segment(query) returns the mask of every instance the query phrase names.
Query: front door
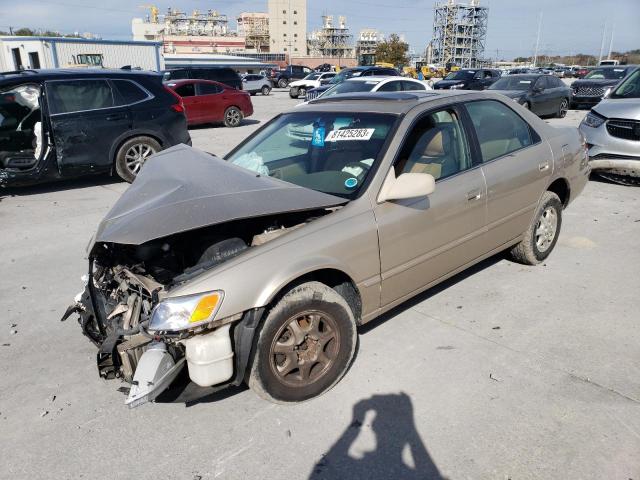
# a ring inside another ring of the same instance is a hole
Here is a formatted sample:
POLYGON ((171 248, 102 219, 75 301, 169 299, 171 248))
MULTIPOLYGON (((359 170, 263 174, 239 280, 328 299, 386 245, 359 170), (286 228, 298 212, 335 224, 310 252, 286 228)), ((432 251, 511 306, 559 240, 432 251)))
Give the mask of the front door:
POLYGON ((58 166, 62 174, 73 175, 95 170, 105 170, 111 167, 114 160, 111 156, 113 144, 122 134, 131 129, 132 123, 130 109, 125 106, 119 106, 110 83, 105 79, 74 79, 70 80, 58 80, 45 82, 47 102, 49 109, 58 166))
POLYGON ((482 170, 487 183, 488 240, 493 249, 516 238, 528 228, 541 194, 545 189, 553 170, 552 154, 548 145, 544 143, 530 125, 514 111, 503 103, 495 100, 484 100, 466 103, 466 107, 475 129, 482 158, 482 170))
POLYGON ((486 224, 486 189, 482 171, 473 161, 468 139, 461 121, 459 111, 455 109, 446 109, 433 113, 425 114, 413 127, 399 154, 393 172, 396 176, 405 173, 429 173, 436 178, 436 191, 427 197, 376 204, 374 211, 379 230, 382 283, 381 304, 384 306, 408 296, 484 254, 486 250, 485 228, 486 224))
POLYGON ((197 89, 196 91, 201 111, 201 117, 203 121, 210 122, 218 122, 224 120, 224 116, 225 106, 227 102, 225 91, 221 85, 216 83, 211 83, 201 82, 196 85, 197 89))

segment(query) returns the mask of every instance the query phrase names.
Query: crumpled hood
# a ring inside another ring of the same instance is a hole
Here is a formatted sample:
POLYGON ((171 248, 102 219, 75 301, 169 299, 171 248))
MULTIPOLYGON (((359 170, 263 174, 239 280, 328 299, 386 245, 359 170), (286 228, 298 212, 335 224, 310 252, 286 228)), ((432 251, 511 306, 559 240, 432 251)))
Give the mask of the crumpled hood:
POLYGON ((613 118, 633 120, 640 120, 640 99, 636 98, 629 98, 625 99, 605 99, 592 108, 594 111, 607 118, 613 118))
POLYGON ((141 170, 133 184, 126 190, 99 225, 95 241, 137 245, 178 233, 235 220, 291 212, 319 209, 345 204, 345 199, 301 187, 267 176, 262 176, 196 149, 185 145, 179 145, 163 151, 151 157, 141 170))

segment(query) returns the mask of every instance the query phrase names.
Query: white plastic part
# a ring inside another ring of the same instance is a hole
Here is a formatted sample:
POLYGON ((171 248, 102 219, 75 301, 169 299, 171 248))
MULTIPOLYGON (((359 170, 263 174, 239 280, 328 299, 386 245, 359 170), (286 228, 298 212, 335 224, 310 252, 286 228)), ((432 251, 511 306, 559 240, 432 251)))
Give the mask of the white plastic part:
POLYGON ((233 353, 230 335, 230 325, 228 324, 217 329, 211 333, 203 335, 198 335, 190 338, 185 341, 186 347, 186 357, 190 379, 199 386, 206 387, 215 385, 230 379, 233 374, 233 353))
POLYGON ((184 363, 184 358, 181 358, 178 362, 174 362, 173 358, 168 352, 165 344, 160 342, 156 342, 151 344, 141 357, 134 374, 133 383, 128 396, 125 402, 130 408, 133 408, 153 400, 168 387, 175 378, 181 369, 184 363))

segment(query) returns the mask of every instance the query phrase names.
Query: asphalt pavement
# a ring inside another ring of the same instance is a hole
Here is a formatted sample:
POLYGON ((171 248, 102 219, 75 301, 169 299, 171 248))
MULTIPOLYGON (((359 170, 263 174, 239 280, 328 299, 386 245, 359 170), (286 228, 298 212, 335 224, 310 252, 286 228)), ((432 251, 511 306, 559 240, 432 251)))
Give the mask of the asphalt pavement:
MULTIPOLYGON (((346 377, 331 391, 315 400, 293 406, 273 405, 244 388, 229 390, 193 405, 154 403, 131 410, 125 407, 121 383, 99 379, 95 364, 96 351, 73 319, 61 324, 60 317, 82 286, 80 278, 88 269, 84 250, 99 221, 128 185, 106 176, 0 193, 0 479, 138 478, 143 479, 412 479, 640 479, 640 334, 637 302, 640 289, 640 189, 593 180, 565 213, 561 236, 555 251, 541 267, 524 267, 498 255, 422 295, 361 329, 358 355, 346 377)), ((256 113, 238 128, 208 127, 192 129, 193 145, 221 156, 274 115, 296 105, 283 90, 253 98, 256 113)), ((565 119, 548 122, 577 126, 586 111, 571 111, 565 119)))

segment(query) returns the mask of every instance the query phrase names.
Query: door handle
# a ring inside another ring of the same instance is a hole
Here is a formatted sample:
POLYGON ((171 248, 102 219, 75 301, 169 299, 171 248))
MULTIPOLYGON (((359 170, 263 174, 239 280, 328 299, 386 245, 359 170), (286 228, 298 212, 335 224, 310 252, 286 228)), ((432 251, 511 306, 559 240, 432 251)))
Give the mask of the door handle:
POLYGON ((539 171, 543 172, 548 170, 550 167, 550 166, 549 162, 546 162, 539 164, 539 171))
POLYGON ((124 114, 113 114, 111 115, 107 115, 106 118, 107 121, 112 121, 121 120, 126 118, 126 115, 124 114))
POLYGON ((471 191, 467 193, 467 200, 470 201, 474 201, 478 200, 482 198, 482 192, 480 189, 476 189, 471 191))

